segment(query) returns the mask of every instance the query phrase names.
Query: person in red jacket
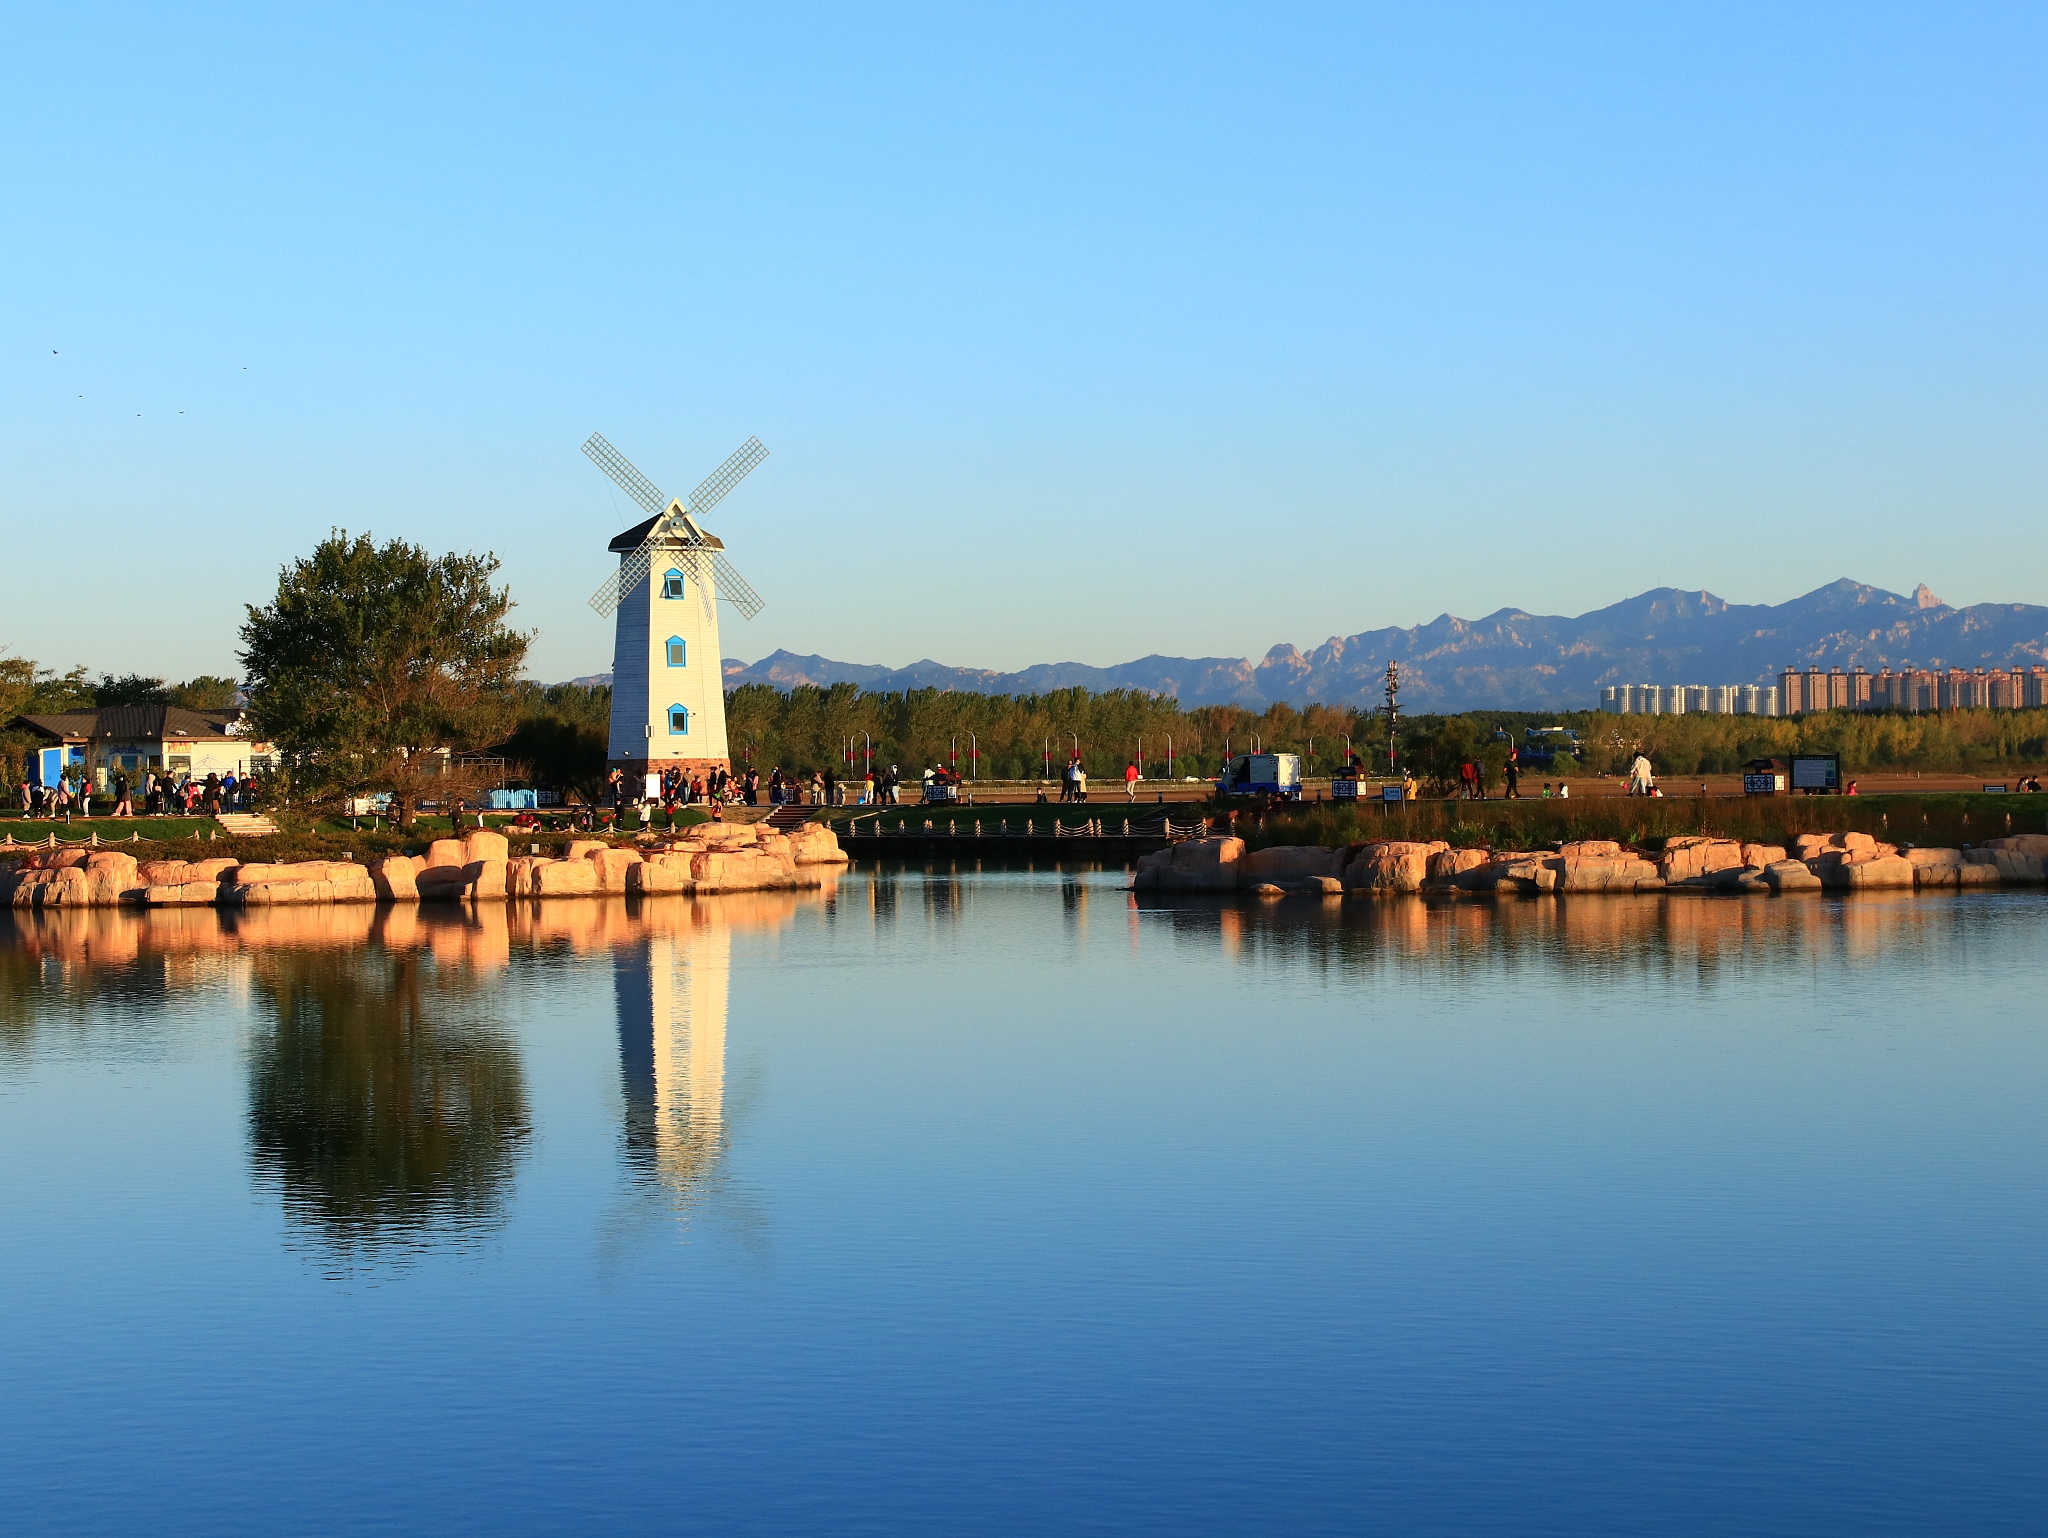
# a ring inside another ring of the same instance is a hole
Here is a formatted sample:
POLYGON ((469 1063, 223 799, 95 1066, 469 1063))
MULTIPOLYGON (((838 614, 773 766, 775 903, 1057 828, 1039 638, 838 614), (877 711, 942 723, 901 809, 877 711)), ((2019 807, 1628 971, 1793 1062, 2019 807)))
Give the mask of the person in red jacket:
POLYGON ((1135 801, 1136 787, 1140 777, 1139 770, 1134 762, 1128 762, 1124 774, 1127 796, 1127 800, 1135 801))

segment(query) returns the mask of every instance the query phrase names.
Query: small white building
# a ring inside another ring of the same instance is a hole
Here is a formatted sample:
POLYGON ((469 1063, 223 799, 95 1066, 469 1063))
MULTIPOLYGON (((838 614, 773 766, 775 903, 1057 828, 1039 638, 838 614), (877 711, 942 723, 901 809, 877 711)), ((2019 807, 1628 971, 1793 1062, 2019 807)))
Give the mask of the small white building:
POLYGON ((272 767, 274 748, 247 735, 240 709, 194 710, 174 705, 105 707, 64 713, 18 716, 11 724, 38 739, 29 761, 31 784, 50 785, 83 771, 102 789, 117 771, 135 778, 147 769, 179 779, 188 774, 203 781, 210 774, 246 776, 272 767))

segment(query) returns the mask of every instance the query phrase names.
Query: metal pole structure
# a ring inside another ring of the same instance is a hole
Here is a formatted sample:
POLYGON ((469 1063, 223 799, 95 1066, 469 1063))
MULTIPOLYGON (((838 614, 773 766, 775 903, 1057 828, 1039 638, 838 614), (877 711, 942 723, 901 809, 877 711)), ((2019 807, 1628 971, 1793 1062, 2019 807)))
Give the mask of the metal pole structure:
POLYGON ((1398 663, 1390 659, 1387 668, 1384 692, 1387 727, 1387 750, 1388 772, 1392 775, 1398 760, 1398 698, 1399 686, 1398 663))
POLYGON ((1170 733, 1167 737, 1166 762, 1166 777, 1170 782, 1173 777, 1173 761, 1174 753, 1173 740, 1170 733))
POLYGON ((970 780, 978 780, 978 739, 975 733, 970 732, 970 780))

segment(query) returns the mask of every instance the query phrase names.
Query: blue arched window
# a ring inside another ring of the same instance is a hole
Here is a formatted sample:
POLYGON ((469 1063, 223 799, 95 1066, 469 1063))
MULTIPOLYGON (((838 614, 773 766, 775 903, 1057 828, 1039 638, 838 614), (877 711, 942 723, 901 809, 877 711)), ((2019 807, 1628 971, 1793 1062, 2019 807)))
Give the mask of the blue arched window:
POLYGON ((669 707, 668 714, 670 735, 687 735, 689 730, 689 713, 686 707, 677 704, 669 707))
POLYGON ((672 667, 683 667, 687 665, 686 644, 685 640, 678 636, 670 636, 666 643, 667 666, 672 667))
POLYGON ((669 599, 679 599, 685 597, 683 573, 676 569, 669 569, 664 576, 662 584, 662 596, 669 599))

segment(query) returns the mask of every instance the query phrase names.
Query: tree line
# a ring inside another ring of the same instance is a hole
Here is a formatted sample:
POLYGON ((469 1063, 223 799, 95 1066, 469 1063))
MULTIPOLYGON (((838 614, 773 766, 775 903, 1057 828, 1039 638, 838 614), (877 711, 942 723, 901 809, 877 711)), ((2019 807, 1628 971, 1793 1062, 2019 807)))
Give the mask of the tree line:
MULTIPOLYGON (((167 703, 203 708, 245 702, 251 734, 277 746, 281 783, 296 797, 318 799, 381 790, 394 795, 403 821, 420 797, 459 794, 501 776, 596 795, 605 775, 610 688, 519 680, 531 636, 509 625, 512 600, 489 553, 435 556, 416 546, 335 531, 308 557, 284 568, 271 603, 246 610, 239 680, 207 676, 176 684, 138 675, 55 674, 26 659, 0 657, 0 720, 98 705, 167 703)), ((757 683, 726 693, 729 747, 736 766, 849 775, 896 766, 906 777, 942 765, 978 779, 1035 779, 1077 758, 1091 778, 1115 780, 1131 762, 1148 778, 1217 776, 1231 753, 1274 750, 1300 754, 1308 774, 1327 774, 1355 751, 1370 769, 1387 769, 1388 723, 1377 709, 1348 705, 1191 706, 1140 691, 1068 689, 1024 696, 926 689, 870 692, 851 684, 783 690, 757 683)), ((2048 756, 2048 709, 1927 714, 1828 712, 1794 718, 1485 711, 1411 717, 1399 723, 1397 768, 1413 770, 1440 794, 1456 783, 1458 764, 1476 759, 1497 777, 1510 743, 1531 726, 1563 726, 1578 732, 1580 756, 1559 763, 1553 774, 1616 774, 1640 750, 1663 775, 1733 773, 1748 760, 1814 750, 1840 753, 1849 772, 1878 768, 1952 770, 2040 765, 2048 756)), ((0 727, 0 753, 11 779, 21 776, 33 738, 0 727)))

